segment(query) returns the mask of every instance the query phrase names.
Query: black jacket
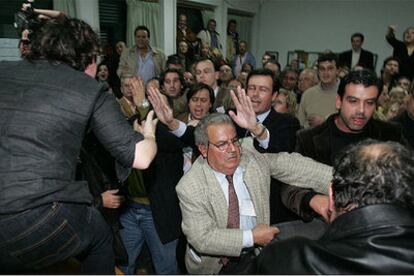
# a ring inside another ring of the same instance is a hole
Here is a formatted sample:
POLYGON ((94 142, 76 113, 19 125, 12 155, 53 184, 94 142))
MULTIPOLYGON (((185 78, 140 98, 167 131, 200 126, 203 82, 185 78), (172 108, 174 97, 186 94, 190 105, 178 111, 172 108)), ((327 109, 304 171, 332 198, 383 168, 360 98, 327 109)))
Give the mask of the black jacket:
MULTIPOLYGON (((370 52, 363 49, 361 49, 360 57, 358 62, 357 64, 364 67, 365 68, 369 69, 374 70, 374 55, 370 52)), ((339 64, 342 66, 346 66, 351 69, 352 57, 352 50, 351 50, 343 52, 339 56, 339 64)))
MULTIPOLYGON (((301 130, 297 132, 296 151, 301 154, 317 161, 328 165, 332 165, 331 154, 333 150, 333 142, 331 139, 331 133, 336 126, 334 122, 336 114, 332 114, 325 122, 318 126, 311 128, 301 130)), ((309 201, 314 193, 312 190, 288 185, 284 185, 281 190, 282 198, 283 203, 291 210, 301 216, 306 221, 311 220, 316 214, 309 207, 309 201)), ((403 136, 401 128, 398 124, 385 122, 374 119, 371 119, 365 127, 366 133, 366 138, 376 139, 382 141, 393 141, 407 145, 407 143, 403 136)))
POLYGON ((254 264, 252 274, 414 274, 414 214, 409 210, 388 204, 378 204, 355 209, 338 217, 328 228, 323 237, 319 240, 315 241, 304 238, 295 238, 273 242, 264 248, 254 264))
POLYGON ((158 150, 156 155, 149 168, 143 171, 144 182, 149 198, 155 226, 160 239, 164 243, 177 239, 181 233, 181 213, 175 187, 179 181, 183 174, 183 154, 182 150, 185 145, 177 137, 170 133, 165 125, 158 123, 156 130, 156 139, 158 150))
MULTIPOLYGON (((297 132, 296 151, 305 156, 310 157, 317 161, 328 165, 332 165, 331 156, 331 148, 333 143, 330 138, 331 138, 332 127, 336 127, 334 121, 336 114, 333 114, 322 124, 313 128, 304 129, 297 132)), ((399 142, 403 144, 407 144, 403 136, 402 131, 400 126, 394 123, 385 122, 374 119, 371 119, 365 127, 366 134, 367 138, 383 141, 392 141, 399 142)))

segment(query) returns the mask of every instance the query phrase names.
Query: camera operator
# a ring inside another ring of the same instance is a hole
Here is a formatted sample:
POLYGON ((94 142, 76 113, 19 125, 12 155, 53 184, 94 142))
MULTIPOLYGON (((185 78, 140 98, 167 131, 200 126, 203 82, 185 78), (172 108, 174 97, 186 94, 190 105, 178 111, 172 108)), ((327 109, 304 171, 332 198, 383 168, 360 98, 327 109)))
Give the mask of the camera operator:
POLYGON ((37 9, 32 7, 34 0, 30 0, 23 4, 21 10, 15 13, 15 21, 14 26, 17 30, 20 37, 18 47, 20 51, 22 59, 29 53, 30 49, 30 36, 33 31, 31 29, 36 27, 42 20, 46 20, 52 18, 64 17, 65 15, 63 12, 54 10, 41 9, 37 9))
MULTIPOLYGON (((153 159, 157 150, 154 136, 156 120, 152 120, 153 112, 149 113, 146 121, 141 124, 142 133, 134 132, 122 115, 113 96, 102 92, 98 83, 83 72, 92 69, 98 46, 98 35, 82 20, 59 17, 40 21, 30 34, 30 51, 22 61, 0 61, 0 68, 0 161, 0 273, 21 273, 44 268, 73 256, 81 260, 81 274, 114 274, 114 260, 111 231, 98 210, 91 206, 92 199, 87 183, 74 181, 77 160, 86 129, 91 128, 98 139, 117 161, 119 171, 127 175, 126 170, 131 167, 142 169, 147 168, 153 159)), ((135 79, 132 87, 137 88, 138 83, 135 79)))

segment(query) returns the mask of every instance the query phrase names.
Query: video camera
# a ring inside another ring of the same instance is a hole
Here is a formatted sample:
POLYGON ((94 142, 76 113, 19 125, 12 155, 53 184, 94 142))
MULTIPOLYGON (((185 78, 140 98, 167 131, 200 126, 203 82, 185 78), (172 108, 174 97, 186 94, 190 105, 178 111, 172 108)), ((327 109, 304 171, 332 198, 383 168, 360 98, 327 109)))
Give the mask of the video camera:
POLYGON ((34 12, 32 5, 34 2, 34 0, 27 0, 23 5, 27 6, 25 10, 21 10, 15 13, 14 16, 14 26, 17 30, 18 31, 18 35, 21 36, 22 32, 25 30, 29 30, 30 33, 35 27, 35 26, 39 24, 38 18, 38 14, 34 12))

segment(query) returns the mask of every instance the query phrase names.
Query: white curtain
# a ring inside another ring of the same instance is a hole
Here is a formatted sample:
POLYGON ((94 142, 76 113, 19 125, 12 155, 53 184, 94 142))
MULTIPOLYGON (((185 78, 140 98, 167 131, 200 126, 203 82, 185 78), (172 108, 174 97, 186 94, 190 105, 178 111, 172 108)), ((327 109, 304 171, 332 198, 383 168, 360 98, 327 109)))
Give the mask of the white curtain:
POLYGON ((201 12, 203 20, 203 29, 206 29, 207 28, 207 24, 210 19, 215 19, 214 16, 214 11, 208 10, 201 10, 201 12))
POLYGON ((242 16, 230 14, 228 14, 228 20, 232 20, 230 19, 236 20, 237 24, 237 28, 236 29, 239 34, 239 40, 244 40, 249 44, 247 45, 251 45, 251 29, 253 21, 252 17, 242 16))
POLYGON ((160 16, 160 4, 156 3, 144 2, 140 0, 126 0, 127 6, 127 25, 126 32, 127 40, 127 44, 130 48, 135 44, 135 40, 134 31, 137 26, 141 25, 145 25, 149 29, 150 33, 150 45, 154 47, 159 47, 161 44, 162 33, 160 32, 162 19, 160 16))
POLYGON ((64 12, 68 17, 76 18, 77 17, 76 10, 76 5, 75 1, 77 0, 53 0, 53 9, 56 10, 64 12))

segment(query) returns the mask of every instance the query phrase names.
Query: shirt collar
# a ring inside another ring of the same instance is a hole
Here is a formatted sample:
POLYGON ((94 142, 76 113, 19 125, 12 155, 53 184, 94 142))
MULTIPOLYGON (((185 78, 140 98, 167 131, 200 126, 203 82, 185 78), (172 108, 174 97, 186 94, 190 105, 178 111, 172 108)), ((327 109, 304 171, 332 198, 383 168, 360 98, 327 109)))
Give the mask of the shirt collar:
POLYGON ((269 110, 261 114, 257 115, 257 119, 260 123, 264 123, 263 122, 267 117, 269 114, 271 110, 270 108, 269 110))
MULTIPOLYGON (((212 169, 215 176, 217 180, 221 183, 222 183, 228 180, 226 180, 226 175, 213 169, 212 169)), ((234 173, 233 177, 242 174, 244 171, 244 169, 239 165, 234 173)))

